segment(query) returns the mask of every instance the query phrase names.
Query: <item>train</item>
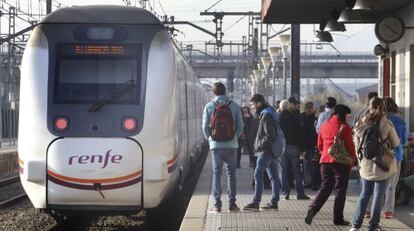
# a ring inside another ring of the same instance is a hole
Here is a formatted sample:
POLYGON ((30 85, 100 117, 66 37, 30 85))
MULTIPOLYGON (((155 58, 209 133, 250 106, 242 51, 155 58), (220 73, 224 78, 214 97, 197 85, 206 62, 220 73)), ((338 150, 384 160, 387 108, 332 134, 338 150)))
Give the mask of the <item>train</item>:
POLYGON ((145 9, 125 6, 96 5, 92 6, 76 6, 58 9, 47 16, 34 28, 25 49, 21 66, 19 131, 18 146, 19 170, 23 187, 34 207, 55 216, 66 216, 92 213, 115 214, 134 214, 144 209, 157 208, 182 184, 206 143, 202 135, 201 120, 203 107, 211 96, 203 88, 189 62, 185 59, 168 30, 156 16, 145 9))

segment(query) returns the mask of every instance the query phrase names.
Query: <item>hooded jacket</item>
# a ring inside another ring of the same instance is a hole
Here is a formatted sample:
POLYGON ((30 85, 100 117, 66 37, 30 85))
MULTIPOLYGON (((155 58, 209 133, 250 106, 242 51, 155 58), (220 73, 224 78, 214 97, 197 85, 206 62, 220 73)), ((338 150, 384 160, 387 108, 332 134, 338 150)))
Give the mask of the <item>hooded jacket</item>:
MULTIPOLYGON (((374 160, 370 160, 363 158, 359 161, 360 169, 359 171, 362 178, 369 181, 381 181, 387 179, 394 174, 397 170, 396 159, 394 158, 389 171, 385 172, 372 161, 374 160)), ((385 115, 380 121, 380 131, 382 140, 389 139, 393 148, 397 147, 400 143, 398 136, 392 123, 385 115)), ((355 142, 358 148, 362 140, 364 131, 368 124, 363 123, 363 118, 361 122, 357 122, 355 129, 354 127, 355 137, 355 142)))
POLYGON ((335 115, 321 125, 318 137, 318 148, 321 153, 320 163, 336 163, 332 156, 328 153, 328 149, 333 145, 335 136, 336 136, 341 126, 341 125, 345 125, 342 131, 342 135, 341 137, 344 141, 346 149, 353 159, 355 164, 357 160, 355 147, 352 136, 352 130, 348 123, 342 123, 339 119, 337 115, 335 115))

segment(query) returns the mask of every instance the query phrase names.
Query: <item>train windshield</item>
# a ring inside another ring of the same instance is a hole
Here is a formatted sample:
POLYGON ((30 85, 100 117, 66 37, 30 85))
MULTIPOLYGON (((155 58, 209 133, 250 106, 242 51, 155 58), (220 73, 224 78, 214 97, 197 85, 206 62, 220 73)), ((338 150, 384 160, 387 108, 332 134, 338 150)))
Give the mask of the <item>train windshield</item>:
POLYGON ((57 68, 56 73, 57 79, 55 87, 55 92, 54 103, 59 104, 91 104, 96 105, 102 102, 114 104, 139 104, 139 87, 141 71, 141 46, 137 45, 128 45, 64 44, 60 44, 58 48, 57 68), (129 90, 125 90, 127 85, 129 90))

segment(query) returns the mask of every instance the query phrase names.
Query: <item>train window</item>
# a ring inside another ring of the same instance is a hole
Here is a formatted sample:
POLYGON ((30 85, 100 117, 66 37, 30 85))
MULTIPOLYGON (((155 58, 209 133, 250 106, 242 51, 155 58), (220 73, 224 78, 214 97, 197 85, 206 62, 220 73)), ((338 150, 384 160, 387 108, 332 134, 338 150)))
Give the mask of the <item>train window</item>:
POLYGON ((86 33, 88 39, 97 40, 109 40, 114 38, 114 36, 115 32, 113 28, 107 27, 91 27, 90 29, 89 27, 86 33))
POLYGON ((54 103, 59 104, 92 104, 101 101, 106 98, 111 97, 111 104, 139 104, 139 87, 141 72, 141 45, 91 45, 61 44, 58 49, 55 88, 54 103))
POLYGON ((128 36, 128 31, 121 26, 117 25, 84 25, 77 27, 74 31, 74 36, 78 41, 85 42, 94 42, 98 41, 115 42, 119 42, 125 40, 128 36))

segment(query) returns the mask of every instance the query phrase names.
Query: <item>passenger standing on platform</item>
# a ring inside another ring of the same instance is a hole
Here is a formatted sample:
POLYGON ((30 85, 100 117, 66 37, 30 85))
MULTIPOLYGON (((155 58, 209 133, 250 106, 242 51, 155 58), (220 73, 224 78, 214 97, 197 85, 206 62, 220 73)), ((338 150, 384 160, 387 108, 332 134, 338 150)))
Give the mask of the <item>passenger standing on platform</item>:
POLYGON ((364 107, 355 115, 354 120, 352 124, 353 127, 355 127, 357 123, 358 122, 365 116, 370 112, 368 110, 369 106, 370 100, 375 97, 378 97, 378 93, 376 92, 369 92, 368 94, 366 106, 364 107))
POLYGON ((318 150, 322 153, 320 161, 322 182, 321 187, 312 203, 310 205, 305 221, 309 225, 311 224, 314 216, 318 213, 325 203, 334 189, 335 197, 333 212, 333 221, 334 225, 349 225, 350 222, 344 220, 343 212, 345 204, 350 170, 352 166, 357 160, 355 152, 355 148, 352 136, 352 129, 347 122, 351 115, 351 109, 344 105, 339 104, 335 106, 334 115, 320 127, 320 131, 318 137, 318 150), (354 162, 350 165, 337 162, 328 152, 329 148, 334 144, 334 140, 338 133, 344 142, 347 154, 351 156, 354 162))
POLYGON ((284 155, 283 154, 279 161, 280 167, 280 172, 281 177, 282 192, 284 195, 286 200, 288 200, 290 195, 290 186, 288 180, 288 175, 287 166, 289 162, 293 165, 292 166, 295 178, 295 186, 298 200, 306 200, 310 198, 305 194, 304 189, 302 183, 302 176, 300 166, 300 145, 301 145, 299 137, 300 137, 300 123, 297 116, 292 112, 291 103, 287 100, 283 100, 280 105, 281 105, 282 111, 280 114, 280 125, 285 137, 286 141, 286 149, 284 155))
POLYGON ((336 103, 336 99, 333 97, 327 97, 325 105, 325 111, 319 114, 317 123, 315 129, 316 127, 316 132, 319 133, 319 130, 322 124, 328 120, 332 115, 337 102, 336 103))
POLYGON ((236 172, 237 156, 238 140, 243 128, 243 123, 240 106, 226 97, 226 89, 223 83, 215 82, 212 88, 213 93, 215 96, 214 100, 206 105, 203 112, 202 125, 204 136, 209 142, 210 150, 211 150, 213 174, 213 192, 215 201, 214 206, 214 211, 221 212, 222 206, 221 196, 222 192, 221 185, 221 178, 223 162, 226 163, 227 174, 229 203, 228 207, 229 211, 239 211, 239 208, 236 204, 236 172), (224 127, 227 129, 215 129, 216 125, 221 125, 218 127, 224 127), (218 111, 223 115, 220 119, 218 113, 219 115, 218 111))
POLYGON ((242 110, 243 124, 243 131, 240 137, 239 138, 239 146, 237 150, 237 168, 238 168, 242 167, 240 165, 242 148, 244 148, 244 150, 248 152, 249 156, 249 165, 252 166, 254 165, 254 160, 253 145, 255 137, 255 133, 254 136, 251 131, 252 129, 253 121, 253 117, 250 111, 249 107, 245 106, 240 110, 242 110))
MULTIPOLYGON (((385 171, 376 164, 371 157, 368 159, 362 155, 362 151, 358 153, 359 157, 360 173, 362 185, 362 189, 360 194, 355 213, 353 218, 351 231, 358 231, 362 225, 365 213, 370 199, 373 193, 373 199, 371 209, 371 218, 369 222, 369 231, 380 231, 379 225, 381 213, 382 202, 390 177, 395 174, 397 170, 397 165, 394 157, 389 164, 389 170, 385 171)), ((361 121, 357 123, 354 129, 355 133, 355 138, 358 149, 364 145, 365 140, 369 139, 368 135, 365 135, 367 130, 374 131, 369 134, 376 134, 374 126, 379 126, 379 131, 378 136, 389 144, 390 148, 387 152, 393 152, 393 148, 397 147, 400 143, 399 139, 392 122, 388 120, 384 113, 384 101, 380 98, 376 97, 371 99, 367 115, 363 117, 361 121)))
POLYGON ((257 161, 254 175, 255 187, 254 200, 243 208, 245 210, 259 210, 263 189, 263 175, 266 169, 268 175, 271 180, 272 194, 271 202, 261 208, 266 209, 278 209, 279 194, 280 184, 277 172, 277 166, 278 158, 273 149, 274 145, 277 145, 277 139, 282 139, 278 134, 277 128, 279 119, 275 111, 269 106, 265 104, 265 101, 263 96, 259 94, 255 94, 251 99, 251 105, 259 118, 259 125, 254 144, 254 152, 257 157, 257 161))
POLYGON ((304 176, 305 187, 310 185, 315 192, 319 188, 320 184, 320 177, 319 164, 317 163, 314 164, 312 160, 314 159, 316 150, 315 149, 317 142, 318 134, 317 134, 314 126, 317 119, 315 115, 315 110, 313 102, 307 102, 305 105, 305 111, 301 115, 301 119, 303 139, 303 143, 305 152, 304 161, 304 176))
POLYGON ((393 123, 395 129, 400 140, 400 144, 394 150, 395 156, 397 163, 397 172, 391 176, 385 195, 384 208, 383 206, 384 216, 385 219, 392 219, 394 210, 395 202, 395 197, 396 187, 399 179, 401 168, 401 163, 404 154, 403 147, 407 142, 408 135, 407 132, 406 124, 404 120, 400 118, 398 106, 393 99, 389 97, 384 97, 385 110, 387 114, 387 118, 393 123))

